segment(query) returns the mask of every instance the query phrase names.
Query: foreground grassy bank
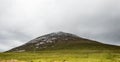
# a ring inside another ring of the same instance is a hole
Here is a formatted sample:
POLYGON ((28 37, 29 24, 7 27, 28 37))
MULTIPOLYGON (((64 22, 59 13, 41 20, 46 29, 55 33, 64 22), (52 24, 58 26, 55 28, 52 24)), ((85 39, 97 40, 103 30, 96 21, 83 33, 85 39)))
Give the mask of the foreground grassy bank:
POLYGON ((52 51, 47 51, 31 52, 23 52, 21 53, 13 52, 7 53, 9 52, 5 53, 0 53, 0 62, 120 62, 120 51, 118 50, 50 50, 52 51))

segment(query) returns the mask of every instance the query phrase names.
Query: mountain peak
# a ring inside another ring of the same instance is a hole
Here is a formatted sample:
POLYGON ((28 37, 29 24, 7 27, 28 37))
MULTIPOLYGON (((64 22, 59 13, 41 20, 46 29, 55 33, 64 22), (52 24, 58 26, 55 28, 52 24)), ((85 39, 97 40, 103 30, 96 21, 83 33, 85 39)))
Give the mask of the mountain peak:
POLYGON ((101 43, 94 41, 90 41, 92 40, 85 39, 73 34, 60 31, 59 32, 55 32, 41 36, 40 36, 36 38, 21 46, 11 49, 10 51, 33 51, 34 49, 40 51, 38 50, 49 49, 58 49, 69 48, 73 48, 73 47, 77 48, 81 46, 82 45, 87 44, 85 45, 92 44, 90 45, 97 44, 101 44, 101 43))
MULTIPOLYGON (((55 34, 60 35, 64 34, 68 34, 68 33, 61 31, 57 31, 59 32, 52 32, 55 34)), ((70 33, 69 32, 69 34, 70 34, 70 33)))
POLYGON ((64 34, 66 32, 60 31, 56 32, 53 33, 60 34, 64 34))
POLYGON ((35 43, 41 41, 55 40, 54 41, 56 40, 59 41, 57 40, 62 40, 69 39, 67 40, 74 38, 81 38, 79 36, 72 34, 60 31, 59 32, 55 32, 41 36, 34 39, 28 42, 29 43, 35 43))

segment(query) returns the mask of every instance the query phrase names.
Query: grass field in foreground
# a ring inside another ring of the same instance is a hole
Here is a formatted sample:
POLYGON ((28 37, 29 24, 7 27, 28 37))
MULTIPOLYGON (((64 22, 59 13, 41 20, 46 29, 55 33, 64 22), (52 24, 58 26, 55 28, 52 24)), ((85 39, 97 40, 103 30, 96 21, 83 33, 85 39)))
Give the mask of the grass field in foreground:
POLYGON ((13 52, 7 53, 9 52, 5 53, 0 53, 0 62, 120 62, 120 51, 110 50, 51 50, 53 51, 48 51, 32 52, 23 52, 21 53, 13 52))

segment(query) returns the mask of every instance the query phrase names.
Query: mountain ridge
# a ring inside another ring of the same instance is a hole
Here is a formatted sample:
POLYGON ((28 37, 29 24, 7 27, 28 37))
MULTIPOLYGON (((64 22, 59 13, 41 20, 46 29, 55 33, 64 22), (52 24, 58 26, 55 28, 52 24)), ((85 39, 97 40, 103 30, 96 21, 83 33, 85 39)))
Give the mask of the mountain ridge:
POLYGON ((97 49, 95 48, 102 49, 115 49, 120 47, 116 46, 105 44, 95 41, 79 37, 79 36, 73 34, 60 31, 61 32, 55 32, 41 36, 36 38, 32 40, 31 40, 23 45, 16 47, 8 51, 9 52, 13 51, 17 52, 32 51, 37 50, 35 51, 48 50, 53 50, 68 49, 97 49))

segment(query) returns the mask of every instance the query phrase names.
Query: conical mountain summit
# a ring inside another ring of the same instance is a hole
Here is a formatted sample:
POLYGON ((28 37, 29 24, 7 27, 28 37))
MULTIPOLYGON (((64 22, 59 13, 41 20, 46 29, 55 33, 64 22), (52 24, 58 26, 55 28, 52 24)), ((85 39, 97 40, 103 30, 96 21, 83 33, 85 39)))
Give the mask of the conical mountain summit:
POLYGON ((80 50, 85 49, 94 49, 92 50, 101 49, 113 49, 120 48, 120 47, 111 45, 104 44, 99 42, 90 40, 83 38, 80 37, 76 35, 69 33, 63 32, 59 31, 61 32, 55 32, 41 36, 29 41, 30 42, 25 43, 25 44, 18 47, 16 47, 8 51, 20 52, 29 51, 35 51, 50 50, 59 50, 63 49, 61 50, 66 49, 71 49, 69 50, 74 49, 82 49, 80 50))

